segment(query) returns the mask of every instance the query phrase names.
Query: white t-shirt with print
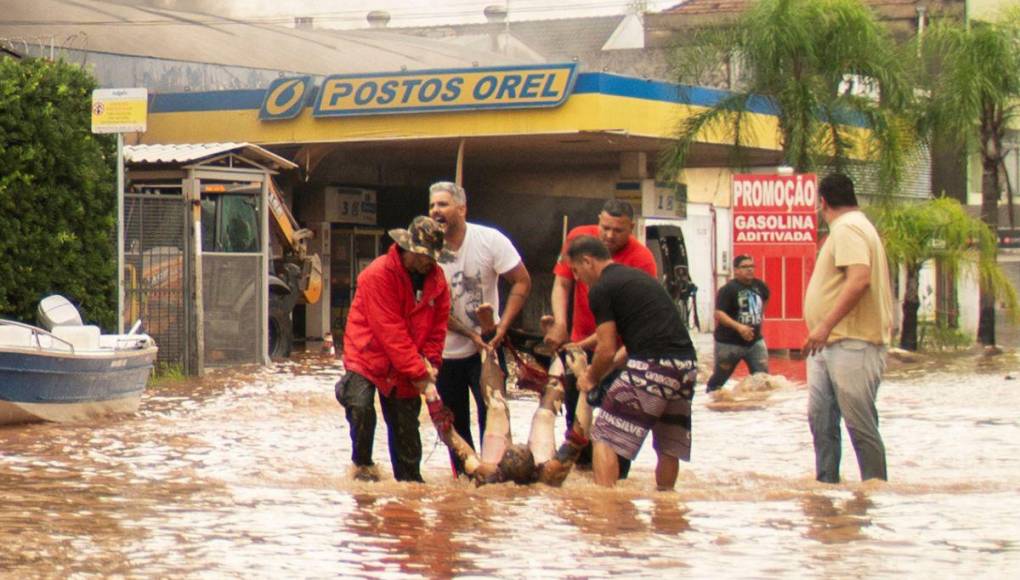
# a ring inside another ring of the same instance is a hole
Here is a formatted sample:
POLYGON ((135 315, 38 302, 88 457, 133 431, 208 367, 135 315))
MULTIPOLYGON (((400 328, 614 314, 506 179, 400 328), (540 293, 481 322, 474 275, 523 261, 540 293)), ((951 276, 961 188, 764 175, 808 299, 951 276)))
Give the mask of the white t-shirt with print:
MULTIPOLYGON (((498 278, 521 263, 520 255, 506 236, 494 228, 467 222, 465 238, 460 248, 449 261, 440 262, 451 291, 451 316, 476 332, 480 330, 475 309, 483 303, 491 303, 498 323, 500 310, 498 290, 498 278)), ((465 358, 477 353, 477 348, 470 338, 449 329, 446 338, 443 357, 453 359, 465 358)))

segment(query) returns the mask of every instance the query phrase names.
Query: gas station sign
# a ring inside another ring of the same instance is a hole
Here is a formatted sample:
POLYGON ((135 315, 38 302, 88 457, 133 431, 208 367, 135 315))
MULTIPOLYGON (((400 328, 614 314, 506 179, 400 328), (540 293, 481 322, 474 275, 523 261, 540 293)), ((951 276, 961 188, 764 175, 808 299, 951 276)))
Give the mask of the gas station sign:
POLYGON ((771 297, 765 308, 765 321, 761 330, 769 349, 796 349, 801 347, 807 335, 807 329, 803 319, 803 297, 813 269, 817 246, 817 177, 813 174, 784 175, 766 174, 734 175, 732 185, 733 245, 734 256, 743 254, 751 256, 759 267, 755 275, 769 285, 771 297))

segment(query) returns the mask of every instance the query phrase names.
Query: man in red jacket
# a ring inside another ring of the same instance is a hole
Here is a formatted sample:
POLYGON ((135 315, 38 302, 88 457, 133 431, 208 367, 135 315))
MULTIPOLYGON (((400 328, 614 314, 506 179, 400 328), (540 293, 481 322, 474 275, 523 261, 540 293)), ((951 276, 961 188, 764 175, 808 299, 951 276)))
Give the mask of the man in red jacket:
POLYGON ((378 389, 384 419, 387 425, 389 449, 394 478, 399 481, 423 482, 420 472, 422 449, 418 419, 421 407, 421 394, 435 372, 426 365, 426 360, 437 370, 441 365, 450 307, 450 293, 442 271, 436 263, 443 253, 443 230, 430 218, 420 215, 412 221, 408 229, 390 229, 389 234, 395 241, 386 254, 377 258, 358 276, 357 289, 344 331, 343 360, 346 373, 336 386, 336 398, 345 409, 352 441, 352 461, 356 467, 355 478, 368 481, 379 480, 372 458, 376 419, 374 399, 378 389))

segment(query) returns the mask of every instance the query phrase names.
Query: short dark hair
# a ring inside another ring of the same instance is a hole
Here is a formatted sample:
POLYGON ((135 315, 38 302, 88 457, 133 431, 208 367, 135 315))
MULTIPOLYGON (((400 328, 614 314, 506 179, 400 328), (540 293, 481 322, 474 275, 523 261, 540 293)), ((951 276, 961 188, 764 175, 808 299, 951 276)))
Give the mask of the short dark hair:
POLYGON ((634 219, 634 213, 633 208, 629 202, 617 199, 609 199, 604 204, 601 211, 604 212, 613 217, 626 217, 632 220, 634 219))
POLYGON ((823 178, 819 185, 818 191, 820 196, 825 200, 828 206, 832 208, 853 207, 858 205, 853 180, 848 176, 841 173, 834 173, 823 178))
POLYGON ((733 261, 733 268, 739 268, 742 262, 748 261, 752 260, 751 256, 746 254, 742 254, 735 257, 733 261))
POLYGON ((611 260, 611 254, 606 245, 600 240, 594 236, 583 235, 572 240, 568 247, 567 254, 570 260, 574 261, 584 256, 589 256, 597 260, 611 260))

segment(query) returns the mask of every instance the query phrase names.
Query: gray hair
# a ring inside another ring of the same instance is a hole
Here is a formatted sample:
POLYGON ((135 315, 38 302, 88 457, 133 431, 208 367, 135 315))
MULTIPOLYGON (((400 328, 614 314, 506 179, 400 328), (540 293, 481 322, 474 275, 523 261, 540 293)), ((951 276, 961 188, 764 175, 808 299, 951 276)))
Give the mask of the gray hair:
POLYGON ((447 181, 439 181, 431 185, 429 189, 430 196, 437 192, 446 192, 450 194, 455 204, 461 206, 466 204, 466 192, 462 187, 453 182, 447 181))

